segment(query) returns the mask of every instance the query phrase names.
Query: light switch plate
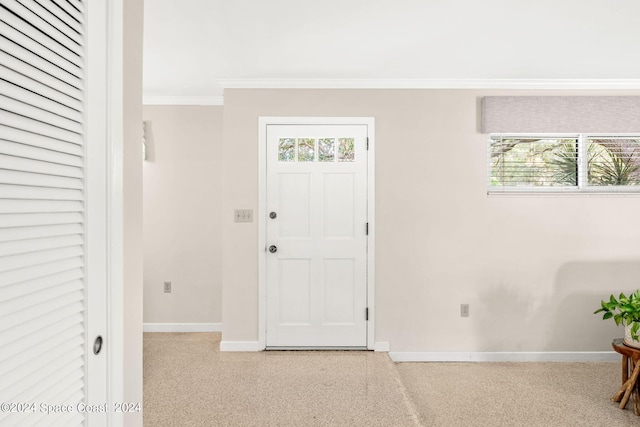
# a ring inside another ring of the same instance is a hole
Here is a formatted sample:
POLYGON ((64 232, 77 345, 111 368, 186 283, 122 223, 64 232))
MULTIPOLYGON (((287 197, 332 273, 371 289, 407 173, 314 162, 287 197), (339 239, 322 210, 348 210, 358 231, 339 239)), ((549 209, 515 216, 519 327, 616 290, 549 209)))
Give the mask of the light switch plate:
POLYGON ((253 210, 247 209, 236 209, 234 212, 234 216, 235 222, 252 222, 253 220, 253 210))

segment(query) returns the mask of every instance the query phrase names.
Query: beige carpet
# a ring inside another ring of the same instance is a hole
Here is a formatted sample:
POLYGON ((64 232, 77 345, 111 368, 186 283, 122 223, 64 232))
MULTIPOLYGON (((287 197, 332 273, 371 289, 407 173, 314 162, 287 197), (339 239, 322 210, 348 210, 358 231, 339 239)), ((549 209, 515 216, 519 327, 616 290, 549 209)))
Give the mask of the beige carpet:
POLYGON ((409 406, 395 369, 386 354, 360 351, 224 353, 219 352, 220 333, 146 333, 144 341, 144 425, 148 427, 189 426, 418 426, 417 417, 409 406))
POLYGON ((233 353, 219 353, 219 333, 146 333, 144 341, 144 423, 146 427, 186 426, 513 426, 640 426, 640 419, 630 409, 621 410, 609 399, 620 384, 620 363, 392 363, 385 353, 336 351, 233 353))
POLYGON ((395 365, 403 384, 419 413, 421 424, 427 426, 538 426, 543 427, 588 426, 599 427, 640 426, 640 418, 634 415, 631 402, 626 409, 621 411, 610 398, 621 385, 620 363, 610 362, 584 363, 404 363, 395 365))

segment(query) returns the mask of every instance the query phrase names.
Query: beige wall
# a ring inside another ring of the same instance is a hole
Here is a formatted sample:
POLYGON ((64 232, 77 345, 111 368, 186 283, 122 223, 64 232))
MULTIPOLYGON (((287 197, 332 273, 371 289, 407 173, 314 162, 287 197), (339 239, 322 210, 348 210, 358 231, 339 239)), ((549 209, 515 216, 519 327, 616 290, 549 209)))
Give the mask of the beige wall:
POLYGON ((373 116, 376 121, 376 341, 388 341, 392 351, 581 351, 610 350, 611 338, 622 333, 593 314, 601 299, 612 292, 627 291, 639 287, 640 265, 640 228, 636 224, 640 203, 640 197, 572 196, 486 196, 487 136, 479 133, 479 97, 487 95, 613 94, 605 91, 587 91, 369 90, 226 90, 224 113, 224 180, 222 216, 223 244, 223 317, 225 341, 256 341, 258 337, 258 296, 257 223, 233 223, 233 208, 258 208, 258 164, 257 127, 259 116, 373 116), (470 318, 459 318, 459 304, 470 303, 470 318))
MULTIPOLYGON (((123 166, 123 290, 124 324, 123 363, 124 374, 123 383, 123 398, 125 402, 142 402, 143 395, 142 368, 142 270, 143 266, 142 249, 142 172, 141 151, 142 127, 142 62, 143 18, 144 0, 128 0, 123 3, 123 41, 123 129, 124 133, 123 166)), ((125 413, 124 426, 142 426, 142 413, 125 413)))
POLYGON ((144 163, 144 323, 221 323, 221 280, 222 252, 220 218, 220 205, 222 186, 222 107, 210 106, 144 106, 144 119, 147 123, 147 159, 144 163), (163 284, 166 280, 172 282, 172 293, 164 293, 163 284))

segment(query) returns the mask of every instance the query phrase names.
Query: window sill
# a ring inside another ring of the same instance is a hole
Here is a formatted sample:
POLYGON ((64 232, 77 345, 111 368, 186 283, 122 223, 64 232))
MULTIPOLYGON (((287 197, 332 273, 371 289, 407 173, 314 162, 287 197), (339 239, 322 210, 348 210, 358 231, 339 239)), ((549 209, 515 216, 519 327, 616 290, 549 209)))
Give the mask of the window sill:
POLYGON ((631 197, 640 197, 640 188, 632 190, 597 190, 569 189, 561 190, 553 189, 509 190, 497 190, 491 189, 487 190, 487 196, 492 197, 577 197, 618 197, 622 198, 631 197))

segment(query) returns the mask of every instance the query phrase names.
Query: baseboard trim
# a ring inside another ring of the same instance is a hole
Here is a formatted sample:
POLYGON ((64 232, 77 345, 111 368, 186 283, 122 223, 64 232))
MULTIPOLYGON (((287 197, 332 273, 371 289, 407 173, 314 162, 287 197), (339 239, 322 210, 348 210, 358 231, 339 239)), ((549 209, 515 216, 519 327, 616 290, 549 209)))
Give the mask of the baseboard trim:
POLYGON ((602 351, 600 352, 389 352, 390 358, 395 362, 585 362, 608 361, 620 361, 620 355, 612 351, 602 351))
POLYGON ((258 341, 221 341, 220 346, 220 352, 255 352, 264 350, 264 347, 261 347, 258 341))
POLYGON ((374 351, 379 352, 389 352, 390 347, 389 342, 375 342, 374 345, 374 351))
POLYGON ((222 323, 143 323, 143 332, 222 332, 222 323))

